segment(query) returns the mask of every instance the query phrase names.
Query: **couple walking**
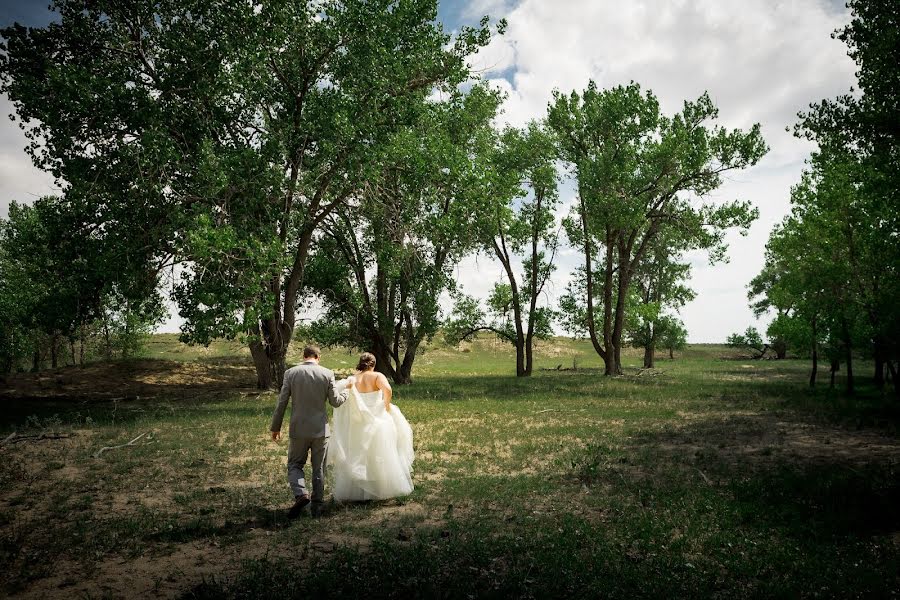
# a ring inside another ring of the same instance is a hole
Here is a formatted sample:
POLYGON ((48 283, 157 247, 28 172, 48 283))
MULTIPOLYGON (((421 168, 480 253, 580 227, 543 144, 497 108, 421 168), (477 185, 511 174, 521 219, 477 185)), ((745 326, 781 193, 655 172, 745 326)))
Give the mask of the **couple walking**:
POLYGON ((360 356, 356 375, 337 382, 332 371, 319 365, 320 351, 318 347, 310 345, 304 348, 302 363, 286 371, 270 428, 273 442, 279 440, 284 415, 289 399, 292 403, 289 432, 288 480, 296 501, 288 515, 295 519, 311 501, 313 516, 321 514, 324 498, 325 464, 332 466, 334 474, 334 500, 339 501, 357 501, 388 498, 406 495, 412 492, 411 466, 413 461, 412 430, 397 406, 391 403, 392 389, 384 375, 374 371, 375 357, 367 352, 360 356), (310 497, 303 469, 311 456, 312 492, 310 497), (329 429, 326 402, 335 408, 333 429, 329 429))

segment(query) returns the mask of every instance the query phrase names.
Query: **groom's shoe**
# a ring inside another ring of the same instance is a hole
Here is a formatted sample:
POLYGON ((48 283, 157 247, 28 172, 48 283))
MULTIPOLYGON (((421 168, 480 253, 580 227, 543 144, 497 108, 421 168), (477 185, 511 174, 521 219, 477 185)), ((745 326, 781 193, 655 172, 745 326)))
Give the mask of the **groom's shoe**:
POLYGON ((310 499, 308 495, 296 497, 295 504, 291 508, 288 513, 288 519, 295 519, 300 516, 304 508, 310 503, 310 499))

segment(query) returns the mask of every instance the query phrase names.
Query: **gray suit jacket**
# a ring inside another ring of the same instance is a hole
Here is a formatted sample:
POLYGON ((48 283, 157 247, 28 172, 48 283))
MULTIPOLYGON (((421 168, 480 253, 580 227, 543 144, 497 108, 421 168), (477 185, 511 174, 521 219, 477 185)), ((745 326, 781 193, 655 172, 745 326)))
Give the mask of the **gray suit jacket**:
POLYGON ((345 389, 343 393, 338 394, 333 372, 312 362, 304 362, 286 371, 271 424, 271 432, 280 431, 288 400, 292 398, 292 410, 289 435, 292 438, 315 438, 329 436, 327 413, 325 404, 326 400, 335 408, 340 406, 348 399, 349 389, 345 389))

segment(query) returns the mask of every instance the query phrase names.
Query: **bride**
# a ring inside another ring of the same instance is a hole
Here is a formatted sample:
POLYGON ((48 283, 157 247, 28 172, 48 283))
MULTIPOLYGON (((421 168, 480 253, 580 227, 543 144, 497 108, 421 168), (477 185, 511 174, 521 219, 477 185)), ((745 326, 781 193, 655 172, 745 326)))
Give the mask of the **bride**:
POLYGON ((339 388, 350 387, 349 397, 342 407, 334 411, 334 424, 326 460, 333 467, 335 479, 333 495, 336 501, 355 501, 390 498, 407 495, 412 492, 411 466, 414 458, 411 427, 397 406, 391 404, 392 390, 385 376, 374 371, 376 361, 374 355, 367 352, 361 355, 357 367, 357 374, 338 383, 339 388))

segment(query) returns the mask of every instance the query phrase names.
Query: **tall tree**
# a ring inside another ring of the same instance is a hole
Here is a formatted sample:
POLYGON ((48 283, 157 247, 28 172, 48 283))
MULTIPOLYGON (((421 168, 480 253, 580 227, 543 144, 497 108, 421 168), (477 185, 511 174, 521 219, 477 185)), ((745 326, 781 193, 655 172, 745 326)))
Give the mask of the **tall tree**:
POLYGON ((662 326, 663 332, 660 338, 660 345, 668 351, 669 359, 675 359, 674 351, 684 349, 687 345, 687 337, 688 333, 682 322, 678 319, 670 316, 662 326))
POLYGON ((725 257, 724 232, 733 226, 746 230, 758 212, 745 202, 717 204, 696 201, 721 186, 722 173, 755 165, 767 150, 757 124, 747 133, 709 124, 719 113, 706 93, 694 102, 685 102, 683 110, 670 118, 661 113, 656 97, 649 91, 643 95, 637 83, 600 91, 592 80, 583 94, 573 92, 567 96, 555 91, 547 119, 558 138, 560 154, 576 175, 578 196, 571 217, 566 220, 567 237, 584 254, 583 293, 572 297, 570 312, 576 311, 598 355, 604 360, 606 375, 620 374, 627 302, 635 274, 654 240, 668 230, 675 231, 687 249, 709 249, 712 261, 725 257))
POLYGON ((141 250, 93 227, 92 214, 83 212, 84 205, 55 197, 43 197, 29 205, 11 204, 8 219, 0 221, 0 301, 10 307, 3 317, 4 367, 8 371, 17 364, 26 345, 32 352, 34 369, 40 368, 44 354, 49 354, 50 366, 57 367, 67 341, 71 346, 83 333, 84 327, 104 318, 114 302, 130 306, 128 317, 133 320, 153 324, 159 319, 161 302, 155 291, 157 284, 156 274, 142 270, 143 261, 128 260, 141 250))
POLYGON ((98 226, 116 228, 155 249, 151 269, 175 262, 183 263, 185 276, 175 295, 184 318, 183 339, 207 344, 214 337, 245 336, 249 342, 261 388, 280 382, 295 324, 298 297, 315 234, 331 213, 360 191, 377 159, 377 148, 395 133, 396 115, 420 104, 436 88, 453 89, 468 77, 466 58, 490 39, 486 20, 451 37, 436 22, 436 0, 348 0, 247 2, 238 0, 121 3, 111 1, 56 0, 60 21, 43 28, 10 27, 2 31, 7 50, 0 63, 1 90, 8 94, 33 141, 31 151, 36 163, 70 185, 67 195, 96 203, 98 226))
POLYGON ((751 283, 750 294, 754 309, 759 315, 772 309, 778 313, 770 328, 770 337, 781 336, 814 360, 810 383, 814 384, 818 363, 818 349, 824 344, 830 357, 846 365, 848 393, 854 390, 853 361, 854 351, 874 348, 874 329, 868 316, 865 280, 870 275, 871 263, 879 264, 878 253, 887 249, 888 241, 877 249, 873 246, 872 227, 866 216, 864 195, 854 181, 857 165, 854 160, 839 160, 837 156, 817 153, 799 184, 791 192, 792 212, 770 235, 766 253, 766 267, 751 283))
MULTIPOLYGON (((879 388, 885 384, 885 369, 894 376, 895 390, 900 396, 900 334, 900 309, 896 300, 900 293, 900 215, 896 208, 900 202, 900 127, 900 77, 896 65, 900 59, 900 28, 895 3, 879 0, 850 0, 852 22, 834 33, 849 47, 849 54, 857 64, 860 93, 845 95, 811 105, 808 111, 800 114, 794 134, 818 143, 802 186, 807 190, 801 197, 795 228, 829 236, 813 238, 815 244, 827 243, 835 247, 840 262, 819 269, 807 259, 802 270, 816 273, 833 268, 845 271, 844 287, 836 288, 828 300, 843 316, 839 328, 847 362, 852 360, 851 343, 856 331, 866 330, 869 341, 864 344, 871 350, 875 365, 874 381, 879 388), (865 318, 865 325, 854 326, 857 317, 865 318)), ((820 292, 818 287, 808 289, 808 295, 820 292)))
MULTIPOLYGON (((675 239, 660 237, 655 240, 636 270, 634 277, 634 298, 630 312, 626 320, 626 333, 631 344, 644 349, 643 368, 654 368, 656 347, 671 333, 676 333, 681 324, 671 313, 677 312, 688 302, 695 298, 695 292, 685 284, 690 272, 690 265, 680 261, 680 250, 675 239)), ((670 340, 675 340, 677 336, 670 336, 670 340)))
POLYGON ((535 337, 546 337, 552 334, 552 310, 540 304, 540 298, 555 267, 554 260, 558 245, 558 228, 555 212, 558 202, 556 159, 554 140, 542 123, 532 122, 524 129, 507 128, 499 138, 493 157, 492 181, 487 205, 478 213, 477 230, 482 249, 500 261, 507 281, 497 284, 488 303, 488 313, 470 298, 463 297, 458 301, 453 317, 447 324, 446 332, 450 341, 467 339, 482 331, 492 331, 516 347, 516 376, 529 376, 533 373, 535 337), (520 277, 516 273, 516 259, 521 260, 524 273, 520 277))
POLYGON ((491 124, 500 103, 499 95, 478 84, 465 94, 454 93, 449 101, 423 105, 422 114, 385 145, 379 168, 360 196, 358 205, 339 208, 329 219, 312 261, 316 272, 309 275, 307 291, 319 297, 326 307, 325 315, 309 330, 312 335, 329 344, 339 343, 369 350, 376 356, 376 368, 400 384, 411 382, 413 365, 420 344, 435 335, 440 323, 440 296, 453 286, 452 270, 462 256, 471 251, 477 239, 473 234, 476 217, 481 213, 485 200, 485 173, 493 132, 491 124))

